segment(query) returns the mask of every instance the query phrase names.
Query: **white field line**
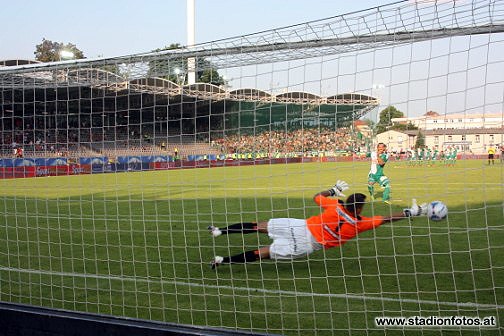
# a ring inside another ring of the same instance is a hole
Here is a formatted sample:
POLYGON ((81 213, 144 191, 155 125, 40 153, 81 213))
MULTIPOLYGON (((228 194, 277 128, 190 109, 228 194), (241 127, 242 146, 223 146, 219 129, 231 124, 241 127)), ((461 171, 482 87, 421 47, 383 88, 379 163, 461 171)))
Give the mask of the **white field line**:
POLYGON ((196 283, 165 280, 156 280, 134 277, 105 276, 103 275, 44 271, 4 267, 0 267, 0 271, 4 271, 35 274, 40 274, 56 276, 61 276, 81 278, 87 278, 107 280, 129 281, 137 283, 139 282, 155 284, 160 284, 222 290, 226 290, 246 292, 260 293, 276 295, 287 295, 295 297, 315 297, 336 298, 348 300, 374 301, 387 302, 422 304, 441 306, 449 306, 462 308, 487 309, 504 309, 504 305, 486 304, 481 304, 470 302, 456 302, 446 301, 424 300, 408 299, 377 296, 371 296, 352 294, 337 294, 317 293, 277 290, 270 290, 262 288, 257 288, 211 285, 196 283))

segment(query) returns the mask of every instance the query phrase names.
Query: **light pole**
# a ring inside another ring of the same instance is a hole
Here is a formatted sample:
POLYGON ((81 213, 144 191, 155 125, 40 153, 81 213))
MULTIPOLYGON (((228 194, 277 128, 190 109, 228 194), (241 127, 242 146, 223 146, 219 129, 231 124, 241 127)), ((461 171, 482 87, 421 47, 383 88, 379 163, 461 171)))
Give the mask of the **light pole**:
POLYGON ((385 85, 381 84, 373 84, 372 87, 373 91, 373 95, 375 91, 376 92, 379 103, 381 104, 381 90, 385 88, 385 85))
POLYGON ((372 85, 372 95, 377 97, 378 103, 378 114, 376 118, 377 122, 379 121, 378 119, 379 117, 380 109, 382 105, 382 91, 385 87, 385 85, 377 83, 376 83, 372 85))
MULTIPOLYGON (((187 47, 190 48, 194 46, 195 42, 195 0, 187 0, 187 47)), ((194 84, 196 81, 196 60, 193 56, 187 59, 188 80, 188 84, 194 84)))

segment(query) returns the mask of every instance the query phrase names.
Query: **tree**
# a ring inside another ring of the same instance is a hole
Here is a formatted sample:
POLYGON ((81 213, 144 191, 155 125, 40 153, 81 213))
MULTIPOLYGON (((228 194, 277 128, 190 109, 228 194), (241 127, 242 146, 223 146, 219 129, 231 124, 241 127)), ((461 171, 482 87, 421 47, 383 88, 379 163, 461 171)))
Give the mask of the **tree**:
POLYGON ((376 127, 376 134, 382 133, 386 131, 392 126, 392 121, 390 121, 394 118, 399 118, 404 117, 404 113, 398 110, 393 106, 388 106, 380 112, 378 124, 377 122, 376 127))
POLYGON ((425 146, 425 137, 419 130, 417 137, 415 145, 415 148, 421 148, 425 146))
POLYGON ((217 86, 226 85, 227 83, 225 80, 212 65, 211 63, 204 59, 201 65, 206 64, 208 64, 201 71, 201 67, 197 72, 198 82, 209 83, 217 86))
POLYGON ((394 124, 391 128, 391 129, 396 130, 418 130, 418 127, 414 125, 410 122, 406 123, 408 124, 394 124))
MULTIPOLYGON (((185 77, 186 73, 185 69, 187 68, 187 59, 184 64, 184 59, 180 58, 174 58, 167 61, 163 60, 164 61, 158 60, 150 61, 149 64, 148 77, 157 77, 166 79, 178 84, 185 83, 186 79, 185 77)), ((152 51, 157 52, 167 50, 171 50, 180 49, 183 47, 178 43, 173 43, 168 46, 164 48, 159 48, 152 51)))
MULTIPOLYGON (((167 79, 178 84, 183 84, 187 82, 188 69, 187 58, 181 57, 175 57, 168 60, 157 60, 149 62, 149 76, 154 76, 167 79)), ((226 80, 220 75, 214 65, 209 61, 203 58, 198 58, 196 62, 196 82, 209 83, 219 86, 227 84, 226 80)), ((183 47, 178 43, 173 43, 164 48, 153 50, 156 52, 167 50, 183 49, 183 47)))
POLYGON ((44 37, 41 44, 36 45, 35 59, 41 62, 53 62, 62 60, 61 52, 66 51, 72 53, 73 55, 72 59, 81 59, 85 58, 83 52, 76 47, 76 45, 69 43, 54 42, 50 40, 46 40, 44 37))

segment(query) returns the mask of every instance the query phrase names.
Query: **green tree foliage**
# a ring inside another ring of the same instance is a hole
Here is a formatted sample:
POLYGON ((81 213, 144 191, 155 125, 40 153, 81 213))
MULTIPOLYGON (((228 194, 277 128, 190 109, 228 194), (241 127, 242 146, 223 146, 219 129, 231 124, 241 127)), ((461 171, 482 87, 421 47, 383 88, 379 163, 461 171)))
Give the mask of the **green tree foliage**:
POLYGON ((418 127, 414 125, 410 122, 406 123, 408 124, 395 124, 389 129, 398 130, 418 130, 418 127))
POLYGON ((415 148, 421 148, 425 146, 425 137, 419 130, 417 137, 415 145, 415 148))
POLYGON ((61 53, 63 51, 67 51, 73 53, 72 59, 81 59, 85 58, 84 53, 76 47, 76 45, 69 43, 54 42, 50 40, 46 40, 45 37, 40 44, 36 45, 35 59, 41 62, 53 62, 62 60, 61 53))
MULTIPOLYGON (((183 84, 187 83, 188 69, 187 58, 178 57, 174 57, 167 60, 157 60, 149 62, 149 76, 153 76, 167 79, 178 84, 183 84)), ((219 86, 227 84, 226 80, 219 74, 215 66, 209 61, 203 58, 199 58, 196 62, 196 82, 209 83, 219 86)), ((178 43, 173 43, 164 48, 153 50, 157 52, 167 50, 174 50, 184 48, 178 43)))
POLYGON ((382 133, 386 131, 391 128, 392 124, 392 119, 395 118, 399 118, 404 117, 404 113, 398 110, 393 106, 388 106, 380 112, 378 124, 377 122, 376 127, 376 134, 382 133))
POLYGON ((197 75, 199 79, 197 81, 199 82, 208 83, 219 86, 227 84, 223 77, 219 74, 217 70, 211 66, 210 62, 206 61, 209 65, 209 67, 197 72, 197 75))

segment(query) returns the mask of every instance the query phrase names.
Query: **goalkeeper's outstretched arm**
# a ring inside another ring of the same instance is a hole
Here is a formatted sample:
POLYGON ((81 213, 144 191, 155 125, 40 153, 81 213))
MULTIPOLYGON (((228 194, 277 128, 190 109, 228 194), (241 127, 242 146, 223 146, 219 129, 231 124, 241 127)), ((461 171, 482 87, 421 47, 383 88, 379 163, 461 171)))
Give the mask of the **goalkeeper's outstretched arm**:
POLYGON ((317 196, 321 196, 326 197, 332 196, 330 190, 326 190, 322 191, 314 195, 313 198, 314 200, 317 196))
POLYGON ((426 215, 427 211, 427 204, 425 203, 418 205, 415 199, 413 199, 411 208, 405 208, 402 212, 398 212, 393 214, 389 216, 384 217, 383 221, 386 222, 392 222, 403 219, 416 216, 421 216, 426 215))
POLYGON ((318 196, 322 196, 327 197, 332 196, 341 197, 345 197, 344 193, 342 192, 348 189, 349 189, 349 185, 345 181, 339 180, 338 180, 336 184, 328 190, 322 191, 314 195, 314 199, 318 196))
POLYGON ((406 215, 404 211, 402 211, 389 215, 391 216, 386 216, 383 218, 383 222, 385 223, 389 222, 389 223, 408 218, 412 216, 406 215))

